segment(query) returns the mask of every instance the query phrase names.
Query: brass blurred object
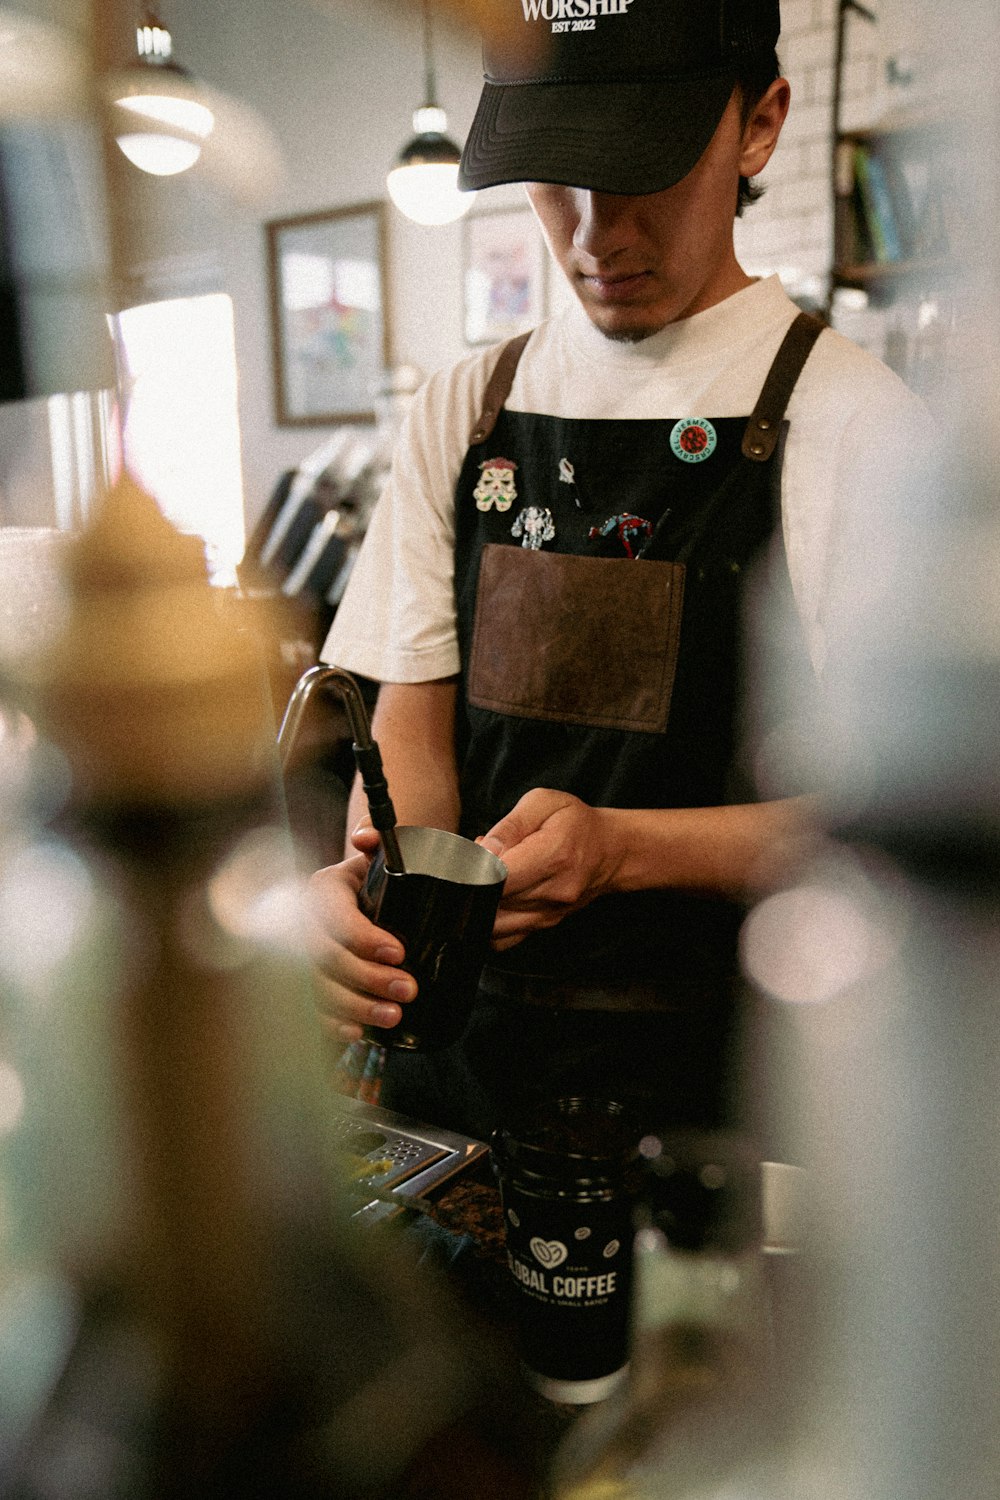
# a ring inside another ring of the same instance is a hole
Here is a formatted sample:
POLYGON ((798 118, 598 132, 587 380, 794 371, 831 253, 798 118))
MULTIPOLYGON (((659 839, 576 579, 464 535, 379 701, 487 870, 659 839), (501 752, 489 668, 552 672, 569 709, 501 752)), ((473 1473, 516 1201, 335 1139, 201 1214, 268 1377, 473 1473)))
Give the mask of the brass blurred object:
POLYGON ((260 645, 268 627, 265 619, 259 635, 235 627, 224 598, 209 583, 201 540, 179 534, 147 493, 126 473, 104 499, 92 523, 67 550, 68 624, 42 656, 19 664, 18 674, 31 693, 40 727, 65 749, 79 792, 92 800, 180 802, 211 800, 265 780, 273 761, 274 732, 263 682, 260 645))
MULTIPOLYGON (((388 1241, 357 1236, 348 1176, 337 1161, 327 1062, 301 943, 297 880, 283 808, 276 740, 259 640, 208 583, 200 543, 178 534, 131 478, 107 494, 91 528, 67 543, 65 622, 18 673, 41 733, 70 764, 73 783, 36 844, 50 882, 63 871, 62 894, 21 887, 8 926, 53 953, 19 1004, 0 992, 0 1058, 22 1089, 25 1135, 19 1145, 15 1208, 39 1226, 34 1270, 61 1274, 76 1313, 51 1384, 35 1394, 17 1454, 0 1451, 0 1493, 80 1500, 91 1494, 153 1500, 265 1495, 271 1500, 398 1500, 437 1493, 405 1478, 453 1421, 486 1422, 502 1402, 495 1378, 439 1295, 388 1241), (79 921, 56 953, 68 873, 75 879, 79 921), (80 1481, 76 1433, 86 1430, 89 1467, 80 1481), (70 1476, 50 1487, 38 1475, 70 1476)), ((0 1393, 10 1372, 18 1348, 0 1339, 0 1393)), ((0 1188, 10 1158, 0 1152, 0 1188)))
POLYGON ((471 24, 492 47, 505 46, 513 57, 520 53, 522 62, 533 62, 550 44, 550 34, 541 27, 530 33, 523 25, 516 6, 510 4, 508 0, 437 0, 439 7, 456 14, 471 24))
MULTIPOLYGON (((541 27, 530 32, 521 23, 516 0, 465 0, 431 0, 432 10, 484 38, 492 46, 505 45, 514 57, 520 51, 524 63, 532 62, 550 43, 550 34, 541 27)), ((360 8, 358 0, 311 0, 318 10, 355 10, 360 8)), ((383 8, 398 11, 403 9, 417 11, 421 10, 421 0, 376 0, 383 8)))
POLYGON ((87 58, 71 32, 5 6, 0 9, 0 121, 71 116, 84 108, 87 101, 87 58))

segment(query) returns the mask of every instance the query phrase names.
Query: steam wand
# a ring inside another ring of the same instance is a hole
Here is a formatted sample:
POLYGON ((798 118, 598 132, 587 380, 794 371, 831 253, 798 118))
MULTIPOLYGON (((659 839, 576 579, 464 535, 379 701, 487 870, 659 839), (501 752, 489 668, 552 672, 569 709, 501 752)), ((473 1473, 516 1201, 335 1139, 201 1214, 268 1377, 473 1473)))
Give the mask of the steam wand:
POLYGON ((315 692, 329 684, 343 700, 352 731, 354 757, 361 779, 373 825, 379 832, 383 846, 386 871, 396 874, 406 873, 396 832, 396 817, 384 773, 379 749, 372 737, 367 709, 358 684, 348 672, 335 666, 318 665, 306 671, 299 679, 292 693, 279 730, 277 742, 282 768, 287 767, 306 710, 315 692))

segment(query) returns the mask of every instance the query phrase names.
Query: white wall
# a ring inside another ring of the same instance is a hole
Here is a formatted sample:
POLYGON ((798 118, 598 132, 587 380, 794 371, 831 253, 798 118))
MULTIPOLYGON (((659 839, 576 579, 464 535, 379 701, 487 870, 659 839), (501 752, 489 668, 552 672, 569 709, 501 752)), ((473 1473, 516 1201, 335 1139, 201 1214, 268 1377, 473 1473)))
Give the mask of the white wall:
MULTIPOLYGON (((297 463, 330 434, 327 429, 279 429, 274 422, 263 222, 270 218, 385 197, 384 172, 411 131, 411 116, 423 90, 420 8, 397 0, 168 0, 163 15, 172 29, 178 58, 208 82, 246 101, 268 121, 283 147, 286 171, 278 188, 253 212, 229 206, 205 219, 216 237, 224 284, 235 300, 247 512, 251 524, 283 470, 297 463)), ((739 227, 738 246, 748 268, 757 274, 780 269, 793 295, 820 292, 830 255, 829 129, 836 0, 784 0, 781 60, 794 85, 794 113, 768 174, 769 192, 739 227)), ((388 308, 393 362, 412 364, 428 372, 464 353, 461 326, 461 224, 425 230, 390 212, 388 308)), ((907 33, 907 0, 871 0, 882 17, 878 28, 852 18, 847 95, 853 124, 872 117, 885 105, 884 58, 915 45, 907 33)), ((478 39, 451 21, 435 21, 438 92, 455 138, 463 139, 475 109, 481 73, 478 39)), ((520 188, 510 187, 482 193, 476 208, 522 202, 520 188)), ((877 343, 882 324, 860 331, 877 343)))

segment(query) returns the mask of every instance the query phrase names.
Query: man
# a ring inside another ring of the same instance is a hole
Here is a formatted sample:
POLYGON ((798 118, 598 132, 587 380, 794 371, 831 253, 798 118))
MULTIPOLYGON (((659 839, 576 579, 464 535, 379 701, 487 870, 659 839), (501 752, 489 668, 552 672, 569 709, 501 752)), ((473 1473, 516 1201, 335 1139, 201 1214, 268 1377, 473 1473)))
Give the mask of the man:
MULTIPOLYGON (((505 1112, 544 1092, 596 1092, 627 1098, 651 1125, 730 1120, 739 1011, 737 935, 746 899, 782 880, 811 835, 808 805, 772 776, 763 801, 741 758, 741 703, 764 699, 747 668, 747 594, 777 529, 776 577, 791 582, 802 660, 822 669, 824 592, 838 556, 839 516, 873 478, 888 482, 920 421, 918 403, 881 364, 801 317, 776 278, 753 282, 736 260, 732 225, 778 142, 791 95, 774 53, 780 27, 777 0, 630 0, 548 7, 512 0, 516 26, 507 48, 486 49, 486 83, 462 161, 465 187, 521 181, 577 305, 533 332, 523 349, 477 353, 429 381, 411 410, 389 481, 323 657, 381 682, 374 724, 400 822, 430 824, 484 839, 510 873, 474 1018, 460 1046, 425 1057, 389 1056, 384 1103, 483 1136, 505 1112)), ((356 896, 376 840, 355 792, 349 815, 356 855, 314 877, 317 960, 331 1029, 345 1040, 396 1021, 414 992, 400 943, 358 913, 356 896)))

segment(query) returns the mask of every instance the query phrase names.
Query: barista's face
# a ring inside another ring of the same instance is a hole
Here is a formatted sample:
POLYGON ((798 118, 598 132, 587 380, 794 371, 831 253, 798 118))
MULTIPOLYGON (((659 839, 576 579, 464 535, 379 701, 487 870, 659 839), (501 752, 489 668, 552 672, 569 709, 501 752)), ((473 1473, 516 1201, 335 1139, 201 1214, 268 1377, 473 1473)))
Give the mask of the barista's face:
POLYGON ((553 254, 594 325, 609 338, 630 341, 642 339, 677 320, 702 311, 750 283, 734 256, 733 225, 739 178, 757 175, 771 156, 787 111, 790 87, 780 79, 768 91, 743 128, 738 97, 734 95, 705 153, 689 174, 673 187, 649 195, 627 196, 539 183, 527 185, 528 195, 553 254))

